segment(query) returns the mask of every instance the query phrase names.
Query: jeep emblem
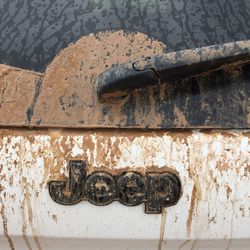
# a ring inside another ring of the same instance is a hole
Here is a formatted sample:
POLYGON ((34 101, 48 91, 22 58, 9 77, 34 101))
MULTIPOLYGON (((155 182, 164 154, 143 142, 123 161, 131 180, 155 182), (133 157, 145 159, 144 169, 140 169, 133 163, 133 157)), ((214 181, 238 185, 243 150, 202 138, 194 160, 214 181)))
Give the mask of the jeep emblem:
POLYGON ((102 206, 107 205, 116 200, 122 204, 128 206, 137 206, 144 202, 145 202, 145 213, 154 214, 161 213, 162 207, 166 207, 174 205, 177 203, 181 195, 181 184, 179 178, 171 172, 163 172, 159 173, 153 172, 146 173, 145 176, 137 172, 131 171, 123 173, 119 175, 113 175, 107 172, 101 171, 97 171, 87 175, 85 162, 80 160, 69 160, 69 177, 67 181, 48 181, 49 193, 52 199, 59 204, 68 205, 72 205, 81 202, 82 200, 86 200, 95 205, 102 206))

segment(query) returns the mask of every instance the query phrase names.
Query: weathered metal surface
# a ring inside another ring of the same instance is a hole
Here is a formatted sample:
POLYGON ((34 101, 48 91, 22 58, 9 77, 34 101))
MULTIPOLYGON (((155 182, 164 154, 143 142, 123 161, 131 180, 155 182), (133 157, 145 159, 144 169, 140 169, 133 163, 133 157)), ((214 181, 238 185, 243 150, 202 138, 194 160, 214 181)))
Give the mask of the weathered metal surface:
POLYGON ((139 31, 166 43, 168 51, 176 51, 184 49, 194 48, 240 40, 250 39, 250 0, 194 0, 190 1, 178 0, 109 0, 42 0, 34 0, 30 1, 14 0, 14 1, 0 1, 0 63, 6 63, 13 66, 27 68, 43 72, 47 66, 60 51, 83 36, 102 31, 118 30, 122 29, 128 32, 135 32, 139 31))
POLYGON ((83 200, 87 200, 95 205, 102 206, 109 204, 116 200, 125 205, 130 206, 136 206, 145 202, 145 213, 158 214, 162 212, 162 208, 175 205, 179 199, 181 194, 181 184, 177 176, 167 171, 159 173, 147 173, 145 177, 140 174, 133 171, 124 172, 119 175, 101 171, 97 171, 87 175, 86 162, 79 160, 69 160, 69 177, 67 181, 50 181, 48 184, 49 192, 52 199, 56 202, 63 205, 75 205, 83 200))
POLYGON ((247 248, 250 236, 248 228, 250 223, 250 135, 249 131, 196 131, 176 132, 170 131, 150 132, 119 130, 115 132, 111 130, 95 131, 90 132, 82 130, 45 130, 1 129, 0 134, 0 185, 1 215, 0 222, 3 226, 1 246, 11 246, 17 250, 19 245, 24 244, 22 249, 46 249, 51 243, 46 238, 57 237, 67 245, 67 237, 75 239, 74 243, 81 249, 83 241, 87 244, 86 239, 128 239, 132 240, 145 239, 154 241, 143 249, 155 249, 159 238, 164 241, 170 246, 174 244, 176 249, 185 243, 189 248, 195 238, 194 247, 203 244, 201 240, 216 239, 222 250, 234 245, 232 239, 241 239, 242 249, 247 248), (70 159, 86 161, 89 172, 100 171, 108 169, 114 174, 124 171, 135 171, 144 175, 147 171, 154 171, 158 172, 165 168, 178 174, 182 184, 183 193, 182 197, 177 204, 164 210, 163 222, 160 215, 144 215, 142 205, 130 208, 115 202, 107 206, 100 208, 84 202, 74 206, 62 206, 50 200, 47 183, 51 180, 66 180, 68 175, 67 165, 70 159))
MULTIPOLYGON (((113 128, 209 128, 250 128, 250 74, 249 65, 242 67, 230 68, 220 71, 177 82, 167 86, 159 86, 142 89, 135 91, 121 101, 113 103, 100 103, 97 92, 97 85, 99 75, 114 64, 120 64, 143 57, 164 53, 166 47, 161 42, 152 39, 141 33, 127 33, 120 31, 87 35, 61 52, 48 67, 41 82, 33 83, 33 89, 25 91, 29 98, 19 99, 16 105, 19 113, 27 115, 21 119, 14 120, 11 112, 5 112, 16 108, 4 102, 5 111, 0 108, 0 126, 52 127, 87 128, 102 128, 106 127, 113 128)), ((7 79, 9 87, 14 91, 18 85, 22 90, 26 80, 17 82, 7 79)), ((0 87, 4 86, 5 81, 0 79, 0 87)), ((175 63, 176 58, 171 58, 175 63)), ((3 65, 1 70, 6 70, 3 65)), ((185 52, 185 57, 189 56, 185 52)), ((246 40, 245 44, 250 43, 246 40)), ((194 56, 191 52, 190 57, 194 56)))

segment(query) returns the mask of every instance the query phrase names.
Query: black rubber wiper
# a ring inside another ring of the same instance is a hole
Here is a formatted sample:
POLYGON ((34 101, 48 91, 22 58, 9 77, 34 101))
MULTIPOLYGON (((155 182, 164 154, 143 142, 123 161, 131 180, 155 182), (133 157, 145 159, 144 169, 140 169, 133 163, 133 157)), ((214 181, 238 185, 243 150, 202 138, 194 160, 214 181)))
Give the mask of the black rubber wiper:
POLYGON ((98 85, 98 94, 101 101, 108 100, 113 97, 118 97, 123 95, 131 90, 135 89, 144 88, 153 85, 164 84, 199 75, 205 73, 229 67, 240 66, 250 62, 250 40, 240 41, 230 43, 226 43, 221 45, 217 45, 175 52, 144 58, 136 61, 114 66, 104 72, 99 76, 98 85))

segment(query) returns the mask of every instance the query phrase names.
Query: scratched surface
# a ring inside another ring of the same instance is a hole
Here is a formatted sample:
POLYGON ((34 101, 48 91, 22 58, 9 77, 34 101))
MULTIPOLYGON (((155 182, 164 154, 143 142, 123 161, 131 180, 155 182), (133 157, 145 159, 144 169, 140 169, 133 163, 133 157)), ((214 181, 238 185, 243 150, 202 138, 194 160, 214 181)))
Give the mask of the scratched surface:
POLYGON ((249 131, 206 131, 166 132, 118 131, 100 130, 95 132, 58 130, 42 130, 2 129, 0 133, 0 178, 1 190, 0 194, 1 212, 1 244, 5 244, 6 249, 18 249, 23 244, 23 249, 52 249, 53 241, 49 241, 50 237, 58 238, 58 242, 64 242, 63 238, 70 238, 80 250, 85 239, 91 239, 122 240, 129 239, 136 242, 129 250, 141 245, 140 240, 153 240, 144 249, 165 249, 172 244, 173 249, 190 249, 193 244, 195 250, 199 245, 210 246, 214 243, 221 249, 248 249, 250 235, 248 230, 250 222, 250 136, 249 131), (86 202, 71 206, 62 206, 52 201, 49 195, 47 185, 48 180, 64 179, 68 175, 67 168, 67 162, 71 159, 80 159, 86 161, 89 172, 104 168, 115 172, 123 169, 141 171, 152 168, 156 169, 165 167, 178 173, 182 182, 183 194, 177 205, 166 209, 164 215, 145 215, 143 205, 136 207, 127 207, 115 202, 105 207, 97 207, 86 202), (238 239, 242 248, 233 241, 238 239), (209 243, 204 240, 214 240, 209 243))
POLYGON ((14 0, 12 1, 0 1, 0 63, 5 63, 9 65, 39 71, 44 71, 46 67, 61 50, 84 35, 101 31, 122 30, 133 32, 142 32, 161 41, 168 46, 168 51, 176 51, 182 49, 193 48, 239 40, 250 39, 250 0, 194 0, 190 1, 180 0, 102 0, 46 0, 42 1, 38 0, 27 1, 23 0, 14 0))

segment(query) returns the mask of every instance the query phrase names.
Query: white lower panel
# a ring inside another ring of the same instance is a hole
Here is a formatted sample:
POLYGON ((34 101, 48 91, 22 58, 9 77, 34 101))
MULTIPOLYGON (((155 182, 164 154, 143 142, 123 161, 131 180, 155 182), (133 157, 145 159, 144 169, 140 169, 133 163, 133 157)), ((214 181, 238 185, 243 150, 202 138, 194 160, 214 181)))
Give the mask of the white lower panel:
POLYGON ((133 249, 157 249, 159 245, 163 249, 221 249, 250 249, 250 185, 250 143, 248 131, 195 132, 184 133, 176 132, 142 133, 118 132, 114 133, 109 131, 95 132, 53 130, 49 131, 4 130, 0 131, 0 208, 1 212, 0 223, 2 227, 1 234, 0 249, 133 249), (47 187, 47 181, 57 179, 67 174, 67 164, 70 159, 80 159, 86 161, 88 166, 96 170, 103 166, 114 170, 129 167, 133 170, 152 167, 167 167, 176 171, 180 177, 183 189, 183 194, 177 205, 166 209, 166 216, 145 214, 143 205, 136 207, 127 207, 115 202, 107 206, 99 207, 92 205, 85 201, 73 206, 65 206, 57 204, 50 198, 47 187))

